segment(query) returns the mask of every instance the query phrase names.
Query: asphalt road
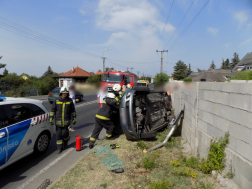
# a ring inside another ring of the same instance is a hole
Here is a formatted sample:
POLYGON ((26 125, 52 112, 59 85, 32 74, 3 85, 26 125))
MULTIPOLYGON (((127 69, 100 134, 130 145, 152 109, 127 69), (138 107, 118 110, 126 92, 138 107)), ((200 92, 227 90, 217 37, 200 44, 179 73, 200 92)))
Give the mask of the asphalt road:
MULTIPOLYGON (((60 178, 62 174, 63 174, 77 162, 89 151, 88 146, 88 140, 91 133, 94 127, 94 117, 97 112, 99 108, 98 104, 96 102, 96 95, 90 95, 88 96, 84 96, 84 101, 76 104, 77 118, 77 123, 74 127, 76 133, 70 132, 70 139, 68 148, 61 153, 62 154, 57 154, 56 149, 56 144, 55 133, 50 143, 50 145, 46 153, 40 156, 31 155, 24 158, 4 169, 0 171, 0 188, 7 189, 35 189, 39 187, 46 179, 50 179, 53 182, 60 178), (85 143, 84 150, 77 152, 75 149, 75 133, 79 134, 84 138, 85 143)), ((50 112, 51 106, 45 98, 44 105, 50 112)), ((101 140, 105 135, 104 129, 100 135, 101 140)))

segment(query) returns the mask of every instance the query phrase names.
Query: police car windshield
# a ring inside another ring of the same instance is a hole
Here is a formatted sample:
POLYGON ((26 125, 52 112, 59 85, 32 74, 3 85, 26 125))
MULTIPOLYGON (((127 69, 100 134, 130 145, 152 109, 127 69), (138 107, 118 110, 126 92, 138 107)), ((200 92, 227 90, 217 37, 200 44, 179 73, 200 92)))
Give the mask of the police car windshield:
POLYGON ((122 81, 122 75, 112 74, 107 75, 109 74, 105 74, 103 78, 103 82, 114 83, 121 83, 122 81))

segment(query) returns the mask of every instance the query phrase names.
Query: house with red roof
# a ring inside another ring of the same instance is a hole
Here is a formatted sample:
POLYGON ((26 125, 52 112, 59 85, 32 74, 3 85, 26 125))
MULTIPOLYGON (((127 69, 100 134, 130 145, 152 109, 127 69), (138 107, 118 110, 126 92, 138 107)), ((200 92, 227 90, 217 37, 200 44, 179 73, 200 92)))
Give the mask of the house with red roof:
POLYGON ((89 76, 95 75, 93 74, 95 73, 88 72, 84 70, 77 66, 78 67, 74 67, 70 70, 59 76, 53 76, 53 78, 59 78, 59 87, 68 86, 68 87, 73 83, 77 83, 75 82, 81 83, 85 83, 89 76))
POLYGON ((104 73, 100 70, 99 70, 94 74, 97 75, 102 75, 104 73))

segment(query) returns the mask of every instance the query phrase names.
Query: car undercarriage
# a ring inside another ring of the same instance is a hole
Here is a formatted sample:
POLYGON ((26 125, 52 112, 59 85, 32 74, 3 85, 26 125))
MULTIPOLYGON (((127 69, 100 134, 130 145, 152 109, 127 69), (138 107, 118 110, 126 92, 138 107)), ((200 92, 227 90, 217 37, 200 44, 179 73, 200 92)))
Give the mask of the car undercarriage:
POLYGON ((128 140, 138 140, 150 138, 156 138, 156 131, 160 130, 168 126, 168 124, 173 120, 174 116, 171 110, 171 100, 167 93, 162 91, 150 91, 150 89, 146 87, 139 87, 141 86, 130 89, 126 89, 125 94, 121 100, 120 109, 121 125, 124 132, 128 140))

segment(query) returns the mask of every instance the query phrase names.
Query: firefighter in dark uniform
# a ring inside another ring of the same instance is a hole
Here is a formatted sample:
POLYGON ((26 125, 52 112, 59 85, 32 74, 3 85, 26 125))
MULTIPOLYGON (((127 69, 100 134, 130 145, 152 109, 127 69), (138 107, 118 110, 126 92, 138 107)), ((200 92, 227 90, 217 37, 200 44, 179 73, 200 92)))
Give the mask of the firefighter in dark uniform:
POLYGON ((71 121, 71 116, 73 117, 73 121, 72 122, 74 126, 76 123, 76 115, 75 108, 73 102, 71 98, 69 98, 69 91, 68 87, 62 87, 60 90, 60 96, 55 99, 53 103, 52 108, 50 115, 50 122, 53 126, 53 120, 55 116, 56 133, 57 153, 61 153, 63 149, 63 144, 65 149, 68 146, 69 134, 68 126, 70 125, 71 121))
MULTIPOLYGON (((111 115, 114 108, 119 108, 120 100, 120 98, 125 94, 123 93, 118 97, 113 93, 108 93, 106 97, 105 97, 101 107, 95 117, 95 127, 91 135, 89 143, 89 147, 91 150, 94 146, 95 142, 99 135, 102 129, 105 128, 106 130, 106 139, 109 140, 113 140, 112 135, 114 127, 113 123, 111 120, 111 115)), ((121 89, 121 87, 119 84, 115 84, 113 87, 113 91, 114 90, 117 95, 121 89)))

